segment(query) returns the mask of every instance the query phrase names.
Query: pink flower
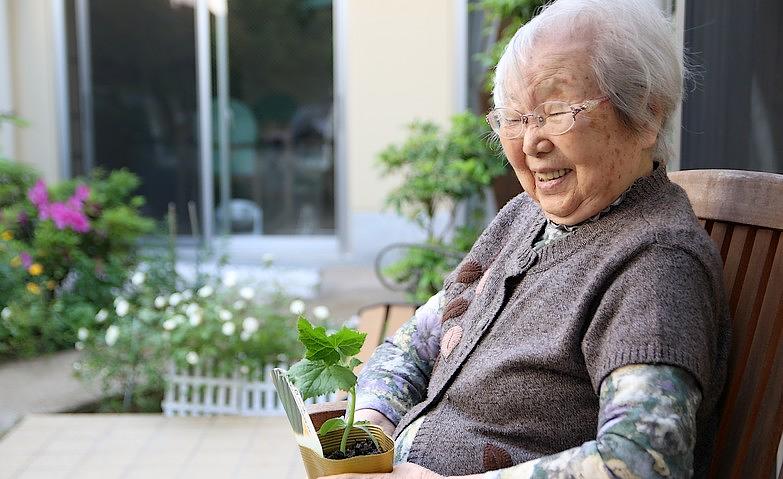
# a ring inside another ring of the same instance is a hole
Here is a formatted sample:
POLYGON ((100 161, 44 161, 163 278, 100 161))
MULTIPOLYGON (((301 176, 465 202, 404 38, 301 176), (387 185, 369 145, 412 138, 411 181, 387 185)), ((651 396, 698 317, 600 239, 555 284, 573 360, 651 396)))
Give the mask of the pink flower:
POLYGON ((52 219, 59 230, 70 228, 75 231, 83 233, 90 230, 89 220, 82 210, 84 201, 89 197, 90 191, 86 185, 81 185, 77 186, 75 192, 65 203, 59 202, 50 203, 47 189, 45 183, 40 179, 28 192, 28 198, 39 209, 39 219, 42 220, 52 219))
POLYGON ((73 208, 71 204, 57 203, 53 203, 50 207, 50 211, 51 217, 58 229, 64 229, 69 227, 75 231, 84 233, 90 230, 89 222, 87 218, 79 209, 73 208))
POLYGON ((88 186, 84 185, 78 185, 76 188, 74 195, 74 198, 76 198, 81 202, 82 202, 88 198, 90 194, 90 190, 88 186))
POLYGON ((39 210, 39 217, 41 220, 45 220, 49 218, 49 200, 48 191, 45 182, 42 180, 38 180, 34 186, 28 191, 28 198, 39 210))
POLYGON ((25 269, 29 268, 33 263, 33 260, 30 254, 26 252, 21 252, 19 255, 21 262, 25 269))
POLYGON ((42 180, 38 180, 34 186, 28 191, 28 197, 32 203, 38 207, 43 204, 48 204, 49 200, 47 188, 45 182, 42 180))
POLYGON ((71 208, 75 210, 81 210, 83 206, 84 201, 89 197, 90 192, 89 188, 85 185, 79 185, 76 189, 73 196, 67 201, 67 205, 71 208))

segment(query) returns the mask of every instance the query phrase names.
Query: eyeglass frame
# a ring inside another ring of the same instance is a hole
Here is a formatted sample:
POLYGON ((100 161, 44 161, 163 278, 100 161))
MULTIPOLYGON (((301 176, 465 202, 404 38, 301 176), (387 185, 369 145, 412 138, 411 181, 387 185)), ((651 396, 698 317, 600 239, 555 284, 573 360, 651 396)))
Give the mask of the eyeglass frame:
POLYGON ((525 114, 515 109, 504 107, 493 108, 485 117, 485 119, 492 130, 504 139, 515 139, 524 136, 525 131, 529 124, 529 118, 538 116, 543 118, 545 126, 547 118, 553 116, 571 113, 573 120, 571 125, 564 131, 556 134, 550 133, 553 136, 560 136, 570 131, 576 123, 576 114, 583 112, 589 112, 605 101, 611 100, 609 96, 604 96, 586 100, 569 105, 567 102, 559 100, 549 100, 538 105, 532 112, 525 114), (490 116, 499 110, 510 110, 520 115, 523 123, 522 131, 520 135, 509 138, 502 137, 499 131, 496 131, 490 120, 490 116), (567 104, 571 111, 548 114, 544 117, 541 115, 536 115, 534 112, 547 103, 553 102, 558 102, 567 104))

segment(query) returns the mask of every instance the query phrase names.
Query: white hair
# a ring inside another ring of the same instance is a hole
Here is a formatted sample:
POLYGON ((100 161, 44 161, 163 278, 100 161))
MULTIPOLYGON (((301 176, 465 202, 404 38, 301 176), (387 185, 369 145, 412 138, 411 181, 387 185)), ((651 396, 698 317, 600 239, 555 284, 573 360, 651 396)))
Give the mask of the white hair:
POLYGON ((592 43, 590 60, 595 79, 602 93, 608 96, 620 119, 630 130, 639 132, 662 125, 653 154, 653 159, 665 163, 673 154, 673 133, 676 127, 672 121, 672 116, 682 99, 684 74, 683 55, 677 48, 673 25, 653 0, 557 0, 545 6, 540 13, 517 31, 506 48, 496 68, 493 93, 495 106, 507 105, 509 82, 522 74, 525 55, 533 51, 533 45, 538 40, 552 39, 554 35, 562 35, 565 41, 584 34, 592 43))

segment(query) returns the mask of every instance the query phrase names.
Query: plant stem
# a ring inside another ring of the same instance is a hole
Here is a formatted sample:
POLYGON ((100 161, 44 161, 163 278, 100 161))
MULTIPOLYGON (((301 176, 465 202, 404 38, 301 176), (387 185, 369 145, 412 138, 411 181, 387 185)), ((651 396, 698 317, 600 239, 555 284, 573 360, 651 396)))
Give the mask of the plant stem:
POLYGON ((356 398, 356 388, 354 385, 349 392, 350 396, 350 401, 348 405, 348 411, 347 409, 348 416, 340 445, 340 450, 344 455, 346 451, 348 435, 353 427, 354 421, 354 417, 356 398))

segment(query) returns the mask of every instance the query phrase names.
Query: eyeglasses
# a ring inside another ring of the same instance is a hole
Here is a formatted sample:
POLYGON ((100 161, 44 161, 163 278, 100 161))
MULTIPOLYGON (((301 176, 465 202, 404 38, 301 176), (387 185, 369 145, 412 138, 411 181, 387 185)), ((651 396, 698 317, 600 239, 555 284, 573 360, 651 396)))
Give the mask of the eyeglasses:
POLYGON ((603 102, 609 100, 608 96, 598 98, 571 105, 562 101, 549 101, 543 103, 530 113, 523 114, 516 110, 509 108, 496 108, 490 111, 486 118, 489 125, 502 139, 515 139, 523 136, 527 127, 531 123, 538 126, 545 135, 562 135, 569 131, 574 125, 577 114, 591 111, 603 102))

